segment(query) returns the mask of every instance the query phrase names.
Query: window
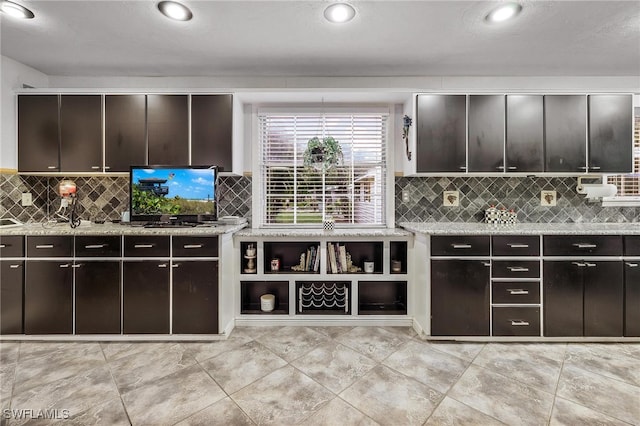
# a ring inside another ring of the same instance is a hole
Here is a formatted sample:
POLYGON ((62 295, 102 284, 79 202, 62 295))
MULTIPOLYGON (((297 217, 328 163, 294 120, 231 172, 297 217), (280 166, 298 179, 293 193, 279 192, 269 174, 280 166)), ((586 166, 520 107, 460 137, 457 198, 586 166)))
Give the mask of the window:
POLYGON ((617 195, 604 200, 603 205, 608 206, 621 206, 626 205, 631 206, 640 205, 640 108, 635 108, 634 131, 633 139, 634 147, 633 170, 632 174, 626 175, 615 175, 607 176, 606 183, 615 184, 618 189, 617 195))
POLYGON ((345 112, 336 110, 327 112, 300 110, 285 113, 259 109, 258 114, 260 149, 258 164, 260 180, 261 204, 258 208, 257 217, 263 227, 290 225, 316 227, 321 227, 324 219, 331 217, 338 226, 347 224, 361 226, 386 226, 387 170, 387 134, 388 112, 374 111, 345 112), (308 141, 315 137, 322 139, 330 136, 339 142, 343 155, 343 162, 325 171, 321 168, 305 167, 303 157, 308 141))

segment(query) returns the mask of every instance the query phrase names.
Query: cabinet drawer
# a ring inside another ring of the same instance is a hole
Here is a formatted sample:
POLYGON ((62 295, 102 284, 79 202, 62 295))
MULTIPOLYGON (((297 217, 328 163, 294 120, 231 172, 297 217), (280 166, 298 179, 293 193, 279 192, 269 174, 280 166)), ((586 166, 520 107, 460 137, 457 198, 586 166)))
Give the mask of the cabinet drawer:
POLYGON ((433 236, 431 239, 431 256, 490 256, 490 236, 433 236))
POLYGON ((539 261, 520 261, 494 260, 492 264, 492 278, 539 278, 540 274, 540 265, 539 261))
POLYGON ((218 237, 205 237, 183 236, 174 236, 172 244, 173 252, 173 257, 218 257, 218 237))
POLYGON ((492 304, 536 304, 540 303, 540 282, 492 282, 492 304))
POLYGON ((76 236, 75 245, 75 252, 77 257, 119 257, 121 254, 121 236, 76 236))
POLYGON ((630 256, 640 256, 640 236, 625 236, 624 239, 625 255, 630 256))
POLYGON ((544 256, 621 256, 623 252, 622 240, 622 236, 605 236, 599 235, 569 236, 556 235, 552 236, 544 236, 543 245, 544 256))
POLYGON ((27 236, 26 241, 27 257, 37 258, 48 257, 73 257, 73 236, 27 236))
POLYGON ((124 255, 127 257, 168 257, 170 252, 169 247, 169 236, 124 236, 124 255))
POLYGON ((493 321, 492 330, 494 336, 540 336, 540 308, 536 307, 493 307, 493 321))
POLYGON ((24 257, 24 236, 0 236, 0 257, 24 257))
POLYGON ((540 238, 537 236, 492 236, 493 256, 538 256, 540 253, 540 238))

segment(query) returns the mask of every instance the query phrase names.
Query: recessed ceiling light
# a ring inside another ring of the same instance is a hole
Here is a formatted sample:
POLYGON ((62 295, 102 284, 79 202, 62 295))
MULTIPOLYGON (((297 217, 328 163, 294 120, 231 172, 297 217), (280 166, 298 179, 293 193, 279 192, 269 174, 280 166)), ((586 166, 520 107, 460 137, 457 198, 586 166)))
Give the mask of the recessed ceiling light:
POLYGON ((162 13, 169 18, 174 20, 185 21, 192 19, 192 13, 187 7, 180 3, 172 1, 161 1, 158 5, 158 9, 162 13))
POLYGON ((3 0, 0 6, 0 11, 10 16, 23 19, 31 19, 35 16, 33 12, 26 8, 16 3, 7 0, 3 0))
POLYGON ((330 22, 335 23, 342 23, 347 22, 353 19, 356 13, 355 9, 350 5, 346 3, 335 3, 325 8, 324 14, 325 18, 330 22))
POLYGON ((514 17, 520 13, 523 7, 518 3, 509 2, 502 4, 488 13, 485 17, 485 21, 492 23, 497 23, 505 21, 510 19, 514 17))

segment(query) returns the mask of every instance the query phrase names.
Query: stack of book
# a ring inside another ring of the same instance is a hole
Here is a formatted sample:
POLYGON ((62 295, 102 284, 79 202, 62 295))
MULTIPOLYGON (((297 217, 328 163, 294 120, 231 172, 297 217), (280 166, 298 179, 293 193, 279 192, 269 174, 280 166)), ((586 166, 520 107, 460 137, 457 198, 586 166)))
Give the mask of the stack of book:
POLYGON ((328 259, 328 267, 331 273, 345 273, 349 272, 349 266, 347 260, 347 254, 345 246, 338 243, 327 243, 328 259))

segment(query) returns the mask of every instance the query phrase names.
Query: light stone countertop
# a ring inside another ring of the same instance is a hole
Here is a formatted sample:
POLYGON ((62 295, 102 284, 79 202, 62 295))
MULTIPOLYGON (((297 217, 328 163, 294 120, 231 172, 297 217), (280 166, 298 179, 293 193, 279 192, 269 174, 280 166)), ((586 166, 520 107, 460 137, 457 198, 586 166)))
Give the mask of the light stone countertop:
POLYGON ((30 236, 45 235, 189 235, 202 236, 217 235, 235 232, 244 228, 247 224, 233 225, 226 225, 220 224, 213 226, 205 226, 170 228, 146 228, 139 226, 134 226, 108 223, 102 224, 88 223, 90 224, 82 224, 76 228, 71 228, 68 223, 51 224, 32 223, 14 227, 0 228, 0 235, 8 236, 13 235, 26 235, 30 236))
POLYGON ((397 225, 411 232, 434 235, 553 235, 640 235, 640 223, 518 223, 514 225, 491 225, 483 223, 448 222, 402 222, 397 225))
POLYGON ((409 237, 413 234, 398 228, 338 228, 332 231, 326 231, 322 229, 289 229, 246 229, 233 234, 237 237, 259 237, 276 238, 288 237, 319 238, 364 237, 409 237))

